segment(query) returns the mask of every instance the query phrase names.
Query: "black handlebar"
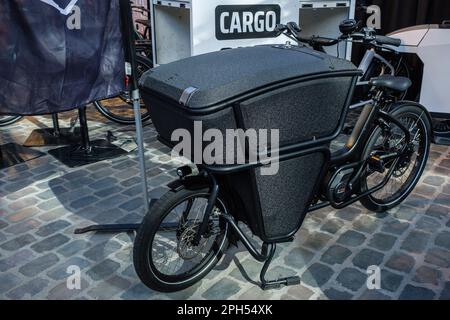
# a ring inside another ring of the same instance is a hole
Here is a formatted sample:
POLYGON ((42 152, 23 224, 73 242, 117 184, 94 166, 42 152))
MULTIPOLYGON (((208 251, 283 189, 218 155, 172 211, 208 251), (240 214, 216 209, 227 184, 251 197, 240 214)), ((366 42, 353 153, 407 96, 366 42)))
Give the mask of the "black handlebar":
POLYGON ((401 46, 402 42, 400 39, 393 38, 386 36, 384 36, 376 35, 375 38, 376 43, 380 45, 389 45, 397 47, 401 46))
POLYGON ((276 28, 277 35, 284 33, 291 38, 299 42, 307 44, 315 48, 327 47, 335 45, 342 41, 349 40, 359 40, 363 43, 370 44, 370 43, 375 44, 381 46, 386 45, 398 47, 402 44, 402 40, 385 36, 376 35, 374 30, 366 28, 359 32, 355 32, 348 34, 344 34, 337 39, 327 38, 318 36, 304 37, 300 36, 301 30, 295 22, 290 22, 286 25, 282 24, 277 25, 276 28))

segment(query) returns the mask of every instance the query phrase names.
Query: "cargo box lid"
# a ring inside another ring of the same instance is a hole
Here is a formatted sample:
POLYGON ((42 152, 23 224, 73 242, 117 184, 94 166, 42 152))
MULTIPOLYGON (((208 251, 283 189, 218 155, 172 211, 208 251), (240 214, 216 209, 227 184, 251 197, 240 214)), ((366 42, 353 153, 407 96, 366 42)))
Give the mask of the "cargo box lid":
POLYGON ((224 50, 192 57, 181 60, 157 67, 147 72, 141 77, 140 86, 145 90, 162 95, 190 108, 197 110, 214 106, 266 86, 288 80, 310 75, 342 71, 351 71, 356 75, 360 73, 351 62, 312 50, 304 47, 280 45, 266 45, 261 46, 224 50))

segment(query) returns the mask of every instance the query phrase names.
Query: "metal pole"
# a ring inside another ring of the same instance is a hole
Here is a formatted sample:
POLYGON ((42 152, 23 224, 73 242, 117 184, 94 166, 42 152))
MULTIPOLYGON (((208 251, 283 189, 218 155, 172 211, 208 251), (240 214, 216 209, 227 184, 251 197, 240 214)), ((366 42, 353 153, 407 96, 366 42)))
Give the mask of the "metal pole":
POLYGON ((138 147, 138 158, 141 174, 142 180, 142 184, 144 199, 144 205, 145 213, 149 211, 150 207, 149 199, 148 194, 148 188, 146 172, 145 157, 145 153, 143 139, 143 129, 142 125, 140 99, 140 94, 139 89, 135 89, 132 93, 133 105, 136 127, 136 140, 138 147))
POLYGON ((59 137, 61 132, 60 129, 58 117, 58 115, 57 113, 53 113, 52 116, 53 128, 54 130, 53 135, 57 137, 59 137))
POLYGON ((90 153, 91 151, 90 139, 89 136, 88 127, 86 115, 86 107, 82 107, 78 109, 79 116, 80 128, 81 138, 81 142, 82 148, 86 153, 90 153))
POLYGON ((134 38, 134 28, 132 14, 131 5, 129 0, 120 0, 121 18, 123 29, 124 50, 127 61, 131 66, 132 74, 131 72, 130 86, 132 94, 133 106, 136 128, 136 140, 138 147, 138 159, 141 173, 144 204, 144 209, 147 213, 150 207, 149 201, 145 160, 145 154, 143 140, 143 133, 140 106, 140 96, 136 71, 137 70, 135 45, 134 38))

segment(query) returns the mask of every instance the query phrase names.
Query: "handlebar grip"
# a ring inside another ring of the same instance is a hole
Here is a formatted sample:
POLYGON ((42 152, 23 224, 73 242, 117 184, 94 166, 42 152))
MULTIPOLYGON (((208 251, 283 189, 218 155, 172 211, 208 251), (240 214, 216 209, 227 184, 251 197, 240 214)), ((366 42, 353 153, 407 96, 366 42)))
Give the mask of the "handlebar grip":
POLYGON ((383 45, 391 45, 397 47, 399 47, 402 43, 403 42, 399 39, 393 38, 390 37, 377 35, 376 37, 375 35, 375 40, 378 44, 383 45))

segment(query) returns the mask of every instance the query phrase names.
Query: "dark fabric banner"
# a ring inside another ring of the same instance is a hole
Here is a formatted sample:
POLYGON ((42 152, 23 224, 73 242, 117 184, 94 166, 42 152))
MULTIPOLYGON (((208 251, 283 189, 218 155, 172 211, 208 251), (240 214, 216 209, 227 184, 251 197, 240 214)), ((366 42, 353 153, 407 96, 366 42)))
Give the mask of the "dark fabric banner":
MULTIPOLYGON (((425 24, 439 24, 444 20, 450 20, 450 0, 358 0, 358 4, 363 5, 378 5, 381 10, 381 29, 380 34, 386 34, 402 28, 425 24)), ((364 18, 360 16, 359 19, 364 18)))
POLYGON ((119 0, 0 0, 0 114, 27 115, 45 114, 65 111, 81 107, 93 101, 117 95, 124 90, 125 67, 119 5, 119 0))

